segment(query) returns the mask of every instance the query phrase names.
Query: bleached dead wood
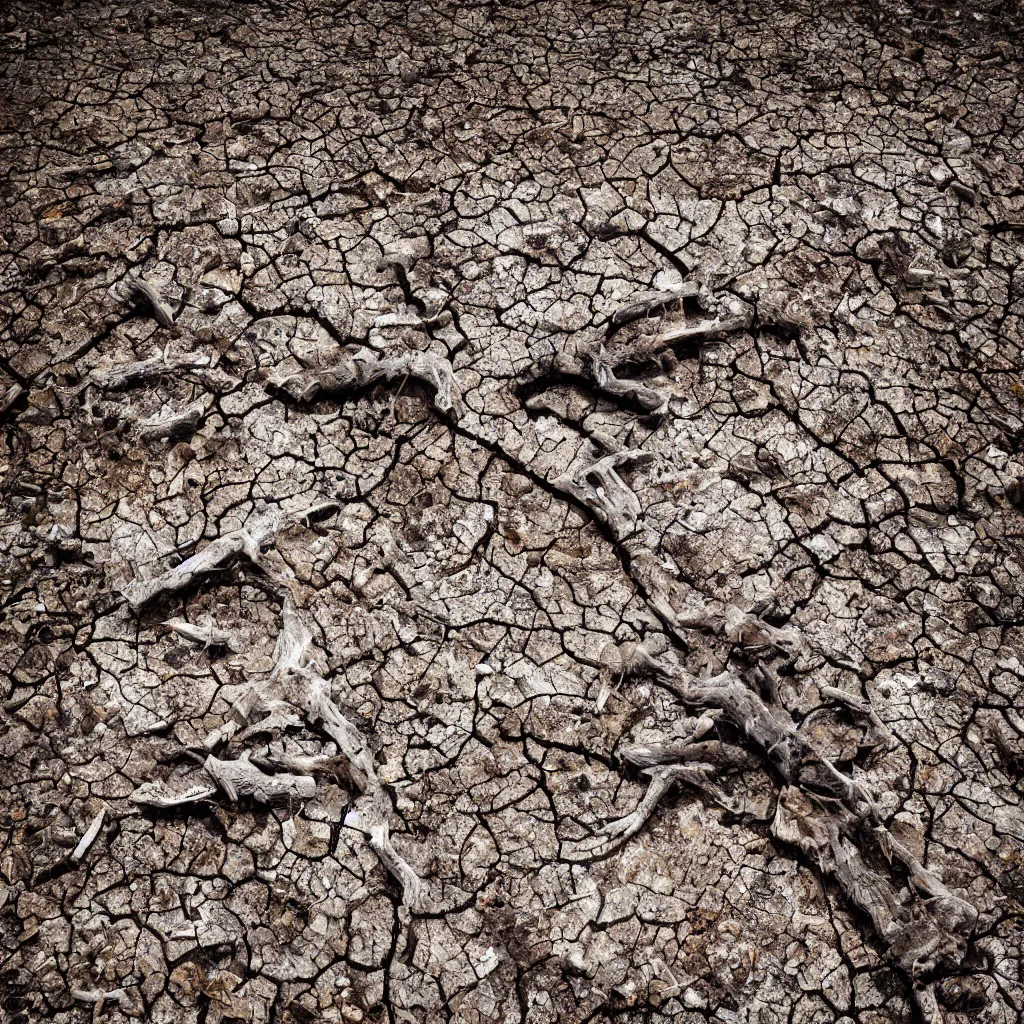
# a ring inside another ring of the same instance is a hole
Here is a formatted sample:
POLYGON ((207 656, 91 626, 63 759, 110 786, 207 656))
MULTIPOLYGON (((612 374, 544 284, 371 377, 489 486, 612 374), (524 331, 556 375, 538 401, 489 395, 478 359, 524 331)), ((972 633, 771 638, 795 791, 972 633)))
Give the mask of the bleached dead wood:
POLYGON ((343 397, 353 392, 362 390, 378 382, 400 380, 410 377, 419 380, 435 390, 434 405, 442 412, 451 412, 457 394, 453 370, 449 360, 433 353, 415 351, 389 358, 374 358, 362 353, 351 355, 327 367, 306 369, 293 372, 275 372, 268 377, 268 385, 273 389, 284 393, 297 402, 311 402, 320 397, 343 397))
POLYGON ((204 764, 205 771, 233 802, 242 797, 249 796, 263 803, 271 803, 289 798, 308 799, 315 794, 316 784, 313 777, 286 773, 267 774, 251 763, 246 753, 236 760, 221 760, 212 755, 208 756, 204 764))
POLYGON ((638 319, 663 313, 687 298, 696 298, 700 293, 700 284, 695 281, 686 281, 679 288, 638 294, 627 304, 617 308, 610 318, 611 326, 620 327, 638 319))
POLYGON ((922 905, 906 904, 890 880, 869 866, 851 838, 843 832, 840 821, 819 801, 790 785, 781 791, 772 831, 777 837, 800 848, 815 860, 822 871, 835 877, 851 902, 869 916, 876 932, 885 944, 888 958, 912 979, 930 976, 936 969, 958 965, 966 948, 966 940, 977 918, 973 907, 955 897, 935 905, 931 900, 922 905))
POLYGON ((316 782, 312 777, 287 773, 267 774, 251 763, 246 754, 236 760, 221 760, 211 755, 206 758, 202 769, 174 782, 167 783, 152 781, 140 785, 129 797, 133 803, 166 809, 210 799, 222 790, 232 802, 242 797, 251 797, 263 803, 270 803, 290 799, 309 799, 315 794, 316 782))
POLYGON ((287 698, 302 710, 308 721, 321 729, 334 741, 347 764, 349 777, 361 795, 345 820, 346 824, 364 833, 385 869, 399 882, 403 893, 403 903, 415 911, 423 899, 423 885, 417 874, 392 845, 389 822, 390 804, 375 768, 372 754, 362 734, 343 714, 331 697, 330 684, 308 665, 306 655, 312 636, 290 598, 286 598, 282 611, 282 627, 275 650, 274 678, 286 687, 287 698))
MULTIPOLYGON (((297 513, 284 513, 277 507, 251 517, 245 528, 232 531, 213 540, 201 550, 175 567, 150 580, 135 580, 124 589, 123 593, 132 608, 138 611, 163 594, 178 592, 212 571, 219 569, 238 556, 244 556, 262 570, 273 575, 261 558, 262 550, 281 532, 292 524, 314 519, 322 513, 323 504, 297 513)), ((335 503, 328 501, 327 506, 336 507, 335 503)))
POLYGON ((189 641, 208 647, 226 647, 235 651, 238 645, 230 632, 212 625, 203 625, 190 623, 183 619, 176 618, 167 620, 163 624, 180 636, 189 641))
POLYGON ((159 353, 145 360, 95 367, 89 375, 89 381, 104 390, 120 390, 147 384, 166 377, 176 376, 188 371, 209 367, 209 358, 201 354, 193 354, 170 357, 163 353, 159 353))
POLYGON ((71 855, 71 860, 76 863, 80 862, 98 836, 102 827, 105 816, 105 808, 101 808, 99 812, 96 814, 87 830, 71 855))
POLYGON ((640 501, 616 471, 620 465, 648 461, 653 457, 639 448, 610 454, 591 462, 582 461, 551 481, 553 487, 571 496, 589 508, 598 519, 609 526, 616 540, 624 539, 635 530, 641 511, 640 501))
POLYGON ((132 803, 164 809, 172 808, 212 798, 218 791, 217 786, 205 771, 197 771, 185 778, 172 783, 153 781, 146 782, 137 787, 129 797, 132 803))
POLYGON ((160 440, 178 438, 193 433, 205 411, 203 403, 193 403, 182 410, 149 420, 139 424, 138 431, 140 437, 144 440, 160 440))
POLYGON ((69 991, 73 999, 80 1002, 96 1004, 96 1016, 102 1013, 103 1004, 107 1002, 117 1002, 123 1012, 128 1013, 133 1010, 133 1003, 126 991, 122 988, 107 990, 87 990, 74 988, 69 991))
POLYGON ((128 278, 127 287, 130 293, 148 306, 154 319, 163 327, 171 327, 174 323, 174 315, 159 289, 155 286, 141 278, 128 278))

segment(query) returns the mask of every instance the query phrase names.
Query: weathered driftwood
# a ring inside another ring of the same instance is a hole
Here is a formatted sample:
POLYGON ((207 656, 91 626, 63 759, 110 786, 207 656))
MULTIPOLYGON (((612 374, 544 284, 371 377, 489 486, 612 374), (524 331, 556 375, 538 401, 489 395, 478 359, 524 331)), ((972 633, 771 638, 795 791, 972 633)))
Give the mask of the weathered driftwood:
POLYGON ((633 449, 607 455, 591 463, 580 462, 550 482, 553 487, 571 496, 592 510, 598 519, 609 526, 616 540, 621 540, 634 532, 641 512, 640 501, 618 474, 617 469, 620 465, 647 461, 652 458, 651 454, 638 449, 633 449))
POLYGON ((177 592, 188 587, 197 579, 220 568, 239 555, 243 555, 257 565, 261 565, 261 549, 286 527, 297 520, 296 516, 285 515, 278 509, 272 509, 261 515, 253 516, 246 527, 223 535, 177 566, 150 580, 135 580, 124 589, 123 594, 136 612, 163 594, 177 592))
POLYGON ((589 358, 589 377, 598 391, 616 399, 635 404, 644 411, 656 415, 661 415, 668 410, 668 398, 662 392, 634 380, 619 378, 615 373, 615 368, 603 345, 597 347, 589 358))
POLYGON ((220 744, 230 741, 239 731, 247 726, 251 715, 259 702, 259 694, 253 686, 246 690, 234 701, 231 712, 225 722, 211 731, 204 739, 203 746, 206 750, 211 751, 217 748, 220 744))
POLYGON ((98 836, 102 827, 105 816, 105 808, 101 808, 95 816, 86 831, 70 856, 71 860, 76 863, 80 862, 98 836))
POLYGON ((133 1002, 125 989, 119 988, 108 990, 87 990, 74 988, 69 991, 73 1000, 96 1005, 95 1017, 101 1016, 104 1003, 111 1002, 117 1002, 123 1012, 128 1013, 133 1012, 133 1002))
POLYGON ((236 760, 220 760, 212 755, 208 756, 204 764, 205 771, 233 802, 244 796, 250 796, 264 804, 287 799, 309 799, 315 794, 316 783, 313 777, 286 773, 267 774, 251 763, 246 753, 236 760))
POLYGON ((616 372, 622 365, 653 360, 662 351, 681 341, 709 340, 730 332, 749 328, 753 322, 753 307, 731 298, 724 314, 694 325, 686 323, 669 327, 656 336, 642 340, 622 339, 615 331, 642 317, 664 313, 683 298, 701 296, 703 306, 711 305, 712 296, 694 283, 688 282, 675 291, 654 293, 617 310, 610 319, 610 331, 601 334, 594 332, 583 338, 572 337, 563 345, 551 340, 526 375, 526 382, 535 384, 549 378, 574 377, 586 382, 597 391, 617 400, 634 404, 645 412, 661 416, 668 408, 668 396, 638 381, 620 378, 616 372))
POLYGON ((141 278, 128 278, 127 287, 132 296, 143 301, 150 308, 153 317, 162 327, 172 327, 174 322, 174 315, 170 307, 164 299, 159 289, 150 283, 141 278))
POLYGON ((884 746, 891 750, 895 745, 896 741, 891 731, 880 718, 868 701, 843 689, 825 684, 819 684, 819 691, 822 697, 840 704, 847 708, 851 713, 868 721, 872 728, 866 738, 866 746, 884 746))
POLYGON ((415 910, 423 898, 423 885, 416 873, 395 849, 391 840, 389 823, 390 803, 375 769, 372 753, 360 731, 346 718, 330 696, 330 684, 307 665, 306 652, 313 638, 289 596, 285 599, 282 611, 282 627, 275 650, 274 678, 285 687, 288 699, 302 710, 308 721, 322 729, 337 745, 339 753, 347 763, 348 775, 361 794, 345 820, 346 824, 363 832, 384 867, 402 886, 403 903, 415 910))
POLYGON ((913 980, 930 977, 937 969, 959 964, 966 947, 966 940, 977 918, 976 911, 966 901, 947 896, 918 905, 905 905, 891 881, 869 866, 852 840, 841 830, 840 823, 826 806, 790 785, 781 791, 772 832, 779 838, 798 847, 815 859, 821 869, 835 878, 852 903, 869 916, 876 932, 885 945, 888 957, 913 980))
POLYGON ((166 783, 153 781, 142 784, 131 794, 130 799, 133 803, 166 809, 213 798, 221 789, 233 802, 246 795, 264 803, 272 803, 279 800, 311 798, 315 793, 315 780, 310 777, 287 773, 267 774, 251 763, 246 755, 236 760, 222 760, 210 755, 206 759, 201 770, 192 773, 185 778, 166 783))
POLYGON ((139 423, 138 432, 140 437, 144 440, 160 440, 181 438, 194 432, 205 411, 203 403, 194 403, 179 411, 139 423))
POLYGON ((618 308, 611 316, 610 322, 613 327, 620 327, 638 319, 661 314, 687 298, 696 298, 700 293, 700 284, 695 281, 686 281, 679 288, 645 293, 635 296, 631 302, 618 308))
POLYGON ((180 636, 189 641, 211 648, 228 648, 232 650, 237 650, 239 646, 230 632, 213 625, 202 625, 190 623, 186 620, 178 618, 165 620, 163 624, 180 636))
POLYGON ((659 345, 665 346, 684 341, 709 340, 725 334, 749 328, 752 323, 752 310, 741 314, 706 320, 694 325, 680 325, 668 328, 659 335, 657 341, 659 345))
POLYGON ((275 372, 268 377, 268 384, 272 389, 282 392, 297 402, 311 402, 320 397, 342 397, 370 386, 380 381, 394 381, 410 377, 420 380, 435 391, 434 405, 444 413, 452 410, 456 392, 453 368, 448 360, 434 353, 414 351, 390 358, 374 358, 359 352, 327 367, 306 369, 293 372, 275 372))
POLYGON ((132 803, 165 809, 213 798, 218 790, 217 786, 205 771, 195 771, 185 778, 166 783, 157 781, 146 782, 137 787, 129 798, 132 803))
POLYGON ((97 367, 90 372, 89 381, 104 390, 121 390, 147 384, 166 377, 175 376, 185 372, 208 367, 209 357, 199 354, 193 354, 171 357, 163 353, 159 353, 145 360, 97 367))
POLYGON ((689 739, 680 741, 668 741, 663 743, 632 746, 622 749, 620 755, 623 760, 639 768, 648 768, 660 765, 693 762, 706 763, 720 770, 748 770, 760 767, 761 761, 743 748, 716 740, 702 742, 689 739))
MULTIPOLYGON (((814 858, 823 871, 835 878, 853 904, 869 916, 891 960, 914 981, 941 968, 959 963, 978 915, 974 907, 954 894, 883 827, 873 797, 865 787, 836 768, 801 736, 789 715, 779 705, 768 706, 761 697, 728 672, 706 680, 695 680, 673 664, 662 660, 655 671, 661 681, 689 706, 719 708, 727 719, 757 745, 783 781, 772 831, 777 837, 796 846, 814 858), (908 870, 911 883, 928 898, 922 903, 905 905, 892 881, 868 866, 852 837, 874 833, 887 860, 898 859, 908 870)), ((611 831, 633 834, 674 781, 709 784, 706 769, 701 780, 678 769, 696 765, 656 765, 645 769, 653 781, 636 813, 611 826, 611 831)), ((723 757, 722 748, 691 744, 708 752, 709 759, 723 757)), ((638 761, 658 760, 659 751, 640 750, 638 761)))
POLYGON ((731 603, 712 601, 696 613, 688 614, 676 613, 675 617, 678 625, 684 628, 711 632, 749 650, 768 648, 792 658, 796 657, 806 649, 806 642, 797 630, 772 626, 753 614, 744 611, 731 603))
POLYGON ((724 672, 710 679, 698 681, 668 669, 662 672, 662 681, 689 706, 720 708, 727 718, 761 749, 783 780, 845 804, 858 817, 872 823, 879 821, 879 812, 873 796, 861 783, 837 769, 829 759, 819 754, 798 730, 787 712, 777 705, 771 706, 730 672, 724 672))

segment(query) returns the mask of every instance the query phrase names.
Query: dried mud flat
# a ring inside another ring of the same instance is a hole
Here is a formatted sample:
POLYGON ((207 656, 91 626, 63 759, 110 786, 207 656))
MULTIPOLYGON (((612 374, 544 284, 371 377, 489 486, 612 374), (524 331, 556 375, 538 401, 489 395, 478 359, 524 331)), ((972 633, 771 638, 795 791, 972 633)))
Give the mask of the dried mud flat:
POLYGON ((1024 107, 1013 5, 605 3, 87 3, 5 4, 0 19, 0 407, 4 425, 0 525, 0 1003, 3 1021, 315 1022, 1014 1022, 1022 1015, 1022 667, 1024 107))

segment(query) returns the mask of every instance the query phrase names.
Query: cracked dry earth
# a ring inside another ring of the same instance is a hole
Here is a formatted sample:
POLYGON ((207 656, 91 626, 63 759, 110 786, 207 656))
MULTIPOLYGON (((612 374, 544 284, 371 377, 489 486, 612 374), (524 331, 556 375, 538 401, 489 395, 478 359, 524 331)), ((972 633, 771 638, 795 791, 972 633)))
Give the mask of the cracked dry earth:
POLYGON ((1022 1012, 1022 636, 1024 116, 1014 12, 988 7, 660 3, 102 3, 5 5, 2 84, 0 646, 0 1002, 5 1023, 141 1019, 162 1022, 757 1022, 1020 1021, 1022 1012))

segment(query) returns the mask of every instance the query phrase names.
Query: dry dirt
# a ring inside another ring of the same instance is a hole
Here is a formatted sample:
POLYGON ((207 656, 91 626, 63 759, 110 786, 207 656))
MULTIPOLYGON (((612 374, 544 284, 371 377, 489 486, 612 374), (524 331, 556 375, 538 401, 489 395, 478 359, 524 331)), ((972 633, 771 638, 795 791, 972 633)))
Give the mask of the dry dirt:
POLYGON ((1013 4, 622 3, 19 2, 0 10, 0 666, 0 1005, 3 1022, 553 1022, 1020 1022, 1023 1011, 1024 544, 1022 56, 1013 4))

